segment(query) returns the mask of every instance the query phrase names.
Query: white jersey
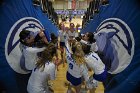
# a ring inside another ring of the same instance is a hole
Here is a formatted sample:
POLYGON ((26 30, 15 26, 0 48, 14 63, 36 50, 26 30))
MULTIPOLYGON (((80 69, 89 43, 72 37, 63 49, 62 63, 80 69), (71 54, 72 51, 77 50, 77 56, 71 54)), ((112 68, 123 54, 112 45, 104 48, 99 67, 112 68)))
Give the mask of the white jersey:
POLYGON ((42 70, 42 68, 38 69, 36 67, 33 71, 32 69, 32 73, 30 77, 28 82, 27 89, 28 93, 50 93, 48 91, 47 80, 49 79, 54 80, 55 78, 55 65, 56 64, 52 63, 49 62, 45 64, 45 66, 44 71, 40 71, 42 70))
POLYGON ((75 37, 78 37, 79 35, 79 33, 77 32, 75 32, 75 37))
POLYGON ((80 65, 76 64, 71 55, 71 51, 70 53, 69 48, 70 50, 69 45, 67 41, 66 46, 66 57, 68 65, 68 71, 73 77, 78 78, 82 77, 83 76, 86 82, 89 78, 88 73, 88 71, 86 65, 82 64, 80 65))
POLYGON ((21 49, 23 53, 25 60, 25 65, 26 69, 31 70, 35 67, 35 63, 36 63, 38 57, 37 54, 38 53, 44 50, 45 48, 46 47, 40 48, 33 47, 29 47, 22 45, 21 44, 22 48, 21 49))
POLYGON ((59 30, 60 42, 65 42, 66 34, 66 32, 64 32, 61 30, 59 30))
POLYGON ((89 68, 93 69, 93 70, 95 74, 99 74, 103 73, 105 69, 105 65, 104 64, 96 53, 93 52, 85 56, 85 59, 87 64, 89 68))
POLYGON ((74 39, 75 36, 76 31, 75 33, 75 31, 71 32, 72 31, 68 31, 68 35, 69 37, 73 37, 74 39))
POLYGON ((90 50, 95 52, 98 51, 98 47, 96 43, 97 42, 90 44, 91 46, 90 50))

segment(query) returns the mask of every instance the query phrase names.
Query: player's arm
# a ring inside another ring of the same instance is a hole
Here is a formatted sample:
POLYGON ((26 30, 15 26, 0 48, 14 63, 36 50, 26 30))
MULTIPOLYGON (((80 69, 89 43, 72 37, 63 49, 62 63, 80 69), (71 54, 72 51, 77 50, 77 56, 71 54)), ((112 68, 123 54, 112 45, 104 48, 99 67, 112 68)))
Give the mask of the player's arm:
POLYGON ((33 47, 27 47, 26 50, 32 53, 37 53, 42 51, 45 50, 45 47, 41 48, 33 47))
POLYGON ((83 64, 82 66, 81 64, 82 72, 81 70, 82 75, 84 78, 86 82, 90 79, 89 78, 88 70, 85 64, 83 64))

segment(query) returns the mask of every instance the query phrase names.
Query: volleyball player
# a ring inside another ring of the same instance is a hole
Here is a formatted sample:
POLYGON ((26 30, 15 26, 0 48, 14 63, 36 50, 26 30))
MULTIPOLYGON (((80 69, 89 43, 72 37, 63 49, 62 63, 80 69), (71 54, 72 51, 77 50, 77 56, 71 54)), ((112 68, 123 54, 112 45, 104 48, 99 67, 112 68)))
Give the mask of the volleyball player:
MULTIPOLYGON (((88 74, 88 70, 87 70, 84 58, 84 52, 82 50, 81 44, 78 42, 73 43, 72 45, 72 49, 70 49, 70 45, 69 45, 68 41, 65 42, 66 46, 66 57, 68 65, 68 69, 66 75, 67 80, 70 82, 71 86, 73 86, 76 91, 76 93, 80 93, 81 85, 82 81, 82 77, 84 77, 85 81, 88 81, 89 77, 88 74)), ((69 93, 71 91, 71 87, 68 87, 68 89, 67 93, 69 93)))
MULTIPOLYGON (((20 39, 20 48, 22 53, 21 62, 21 64, 24 59, 25 61, 25 66, 27 70, 32 70, 35 66, 36 59, 38 58, 38 53, 39 53, 45 49, 46 48, 42 46, 42 49, 40 46, 40 48, 36 46, 35 45, 36 41, 35 43, 35 37, 37 34, 33 32, 26 30, 22 30, 24 31, 21 31, 19 35, 20 39)), ((46 35, 41 32, 39 32, 40 38, 41 40, 42 38, 43 45, 47 45, 47 42, 48 44, 46 37, 44 36, 46 35)), ((22 65, 21 66, 22 68, 22 65)))
POLYGON ((106 69, 104 64, 97 54, 98 53, 94 53, 96 52, 90 50, 90 47, 92 46, 82 43, 82 48, 85 54, 85 58, 87 66, 93 70, 94 72, 94 73, 91 77, 88 82, 88 83, 91 85, 87 87, 90 89, 93 88, 93 89, 95 93, 95 90, 98 85, 98 81, 101 81, 102 82, 106 79, 107 73, 106 69))
POLYGON ((55 78, 55 69, 56 71, 55 67, 56 68, 54 63, 53 61, 53 57, 56 53, 57 50, 56 49, 55 45, 53 43, 49 43, 46 49, 42 52, 41 56, 38 60, 36 64, 36 66, 32 71, 32 73, 29 79, 27 89, 28 93, 50 93, 50 91, 47 83, 49 79, 50 80, 54 80, 55 78))

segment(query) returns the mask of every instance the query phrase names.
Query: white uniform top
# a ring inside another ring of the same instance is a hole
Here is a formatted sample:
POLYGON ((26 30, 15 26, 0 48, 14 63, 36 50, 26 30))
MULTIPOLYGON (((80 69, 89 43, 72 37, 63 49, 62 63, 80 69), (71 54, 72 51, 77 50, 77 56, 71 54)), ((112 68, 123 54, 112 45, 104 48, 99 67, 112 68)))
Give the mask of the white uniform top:
POLYGON ((79 33, 77 32, 75 32, 75 37, 78 37, 79 35, 79 33))
POLYGON ((45 66, 44 71, 41 71, 42 69, 43 68, 37 69, 32 70, 32 73, 29 79, 27 87, 27 91, 30 93, 48 93, 48 89, 47 82, 48 79, 54 80, 55 78, 55 64, 51 62, 52 63, 49 62, 45 64, 45 66))
POLYGON ((41 48, 33 47, 29 47, 22 45, 22 51, 25 58, 25 67, 29 70, 31 70, 35 68, 35 64, 37 60, 38 57, 37 54, 38 53, 44 50, 45 48, 46 47, 41 48))
POLYGON ((60 42, 65 42, 66 32, 64 32, 61 30, 59 30, 60 42))
POLYGON ((72 31, 68 31, 68 36, 71 37, 75 37, 75 33, 77 33, 75 31, 71 32, 72 31))
POLYGON ((68 65, 68 71, 73 77, 78 78, 82 77, 83 76, 86 82, 87 80, 88 82, 89 77, 88 74, 88 70, 86 66, 87 65, 82 64, 80 65, 76 64, 72 57, 70 52, 69 51, 70 47, 69 49, 69 45, 67 41, 66 43, 66 57, 68 65))
POLYGON ((93 52, 85 56, 85 59, 87 64, 89 68, 92 68, 95 74, 100 74, 104 72, 105 68, 105 66, 99 57, 96 53, 93 52))
POLYGON ((98 47, 96 43, 97 42, 90 44, 91 46, 90 50, 95 52, 98 51, 98 47))

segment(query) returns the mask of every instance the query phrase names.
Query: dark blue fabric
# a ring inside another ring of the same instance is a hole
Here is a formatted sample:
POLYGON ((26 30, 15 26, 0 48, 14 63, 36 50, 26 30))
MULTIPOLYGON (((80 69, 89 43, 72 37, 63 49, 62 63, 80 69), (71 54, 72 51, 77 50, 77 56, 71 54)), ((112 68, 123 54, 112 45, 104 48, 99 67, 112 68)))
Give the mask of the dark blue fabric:
POLYGON ((77 78, 73 76, 68 72, 67 71, 66 76, 67 80, 73 85, 76 86, 80 85, 82 82, 82 78, 77 78))
POLYGON ((6 93, 19 93, 19 90, 16 79, 15 80, 16 76, 16 75, 12 69, 8 67, 4 67, 0 69, 0 74, 1 72, 0 77, 0 87, 2 87, 4 88, 0 90, 0 93, 3 93, 1 92, 6 90, 6 93))
POLYGON ((106 80, 107 76, 107 71, 106 69, 103 73, 99 74, 93 74, 93 77, 94 79, 102 82, 106 80))
MULTIPOLYGON (((47 14, 42 13, 41 7, 39 6, 34 6, 32 2, 32 0, 3 0, 3 2, 0 6, 0 29, 0 65, 0 86, 2 86, 5 91, 6 89, 6 93, 24 93, 28 92, 26 91, 28 79, 30 75, 30 74, 21 71, 17 69, 17 71, 13 70, 13 67, 11 66, 12 62, 16 61, 15 62, 14 64, 18 63, 18 58, 21 53, 19 49, 19 32, 23 29, 27 29, 31 28, 33 29, 38 28, 38 29, 42 28, 45 29, 45 34, 46 32, 47 39, 50 39, 50 33, 54 33, 57 37, 58 33, 58 28, 53 24, 52 24, 51 20, 48 19, 47 14), (34 22, 40 25, 35 25, 33 22, 34 22), (31 22, 32 20, 32 24, 27 22, 31 22), (19 53, 15 52, 18 51, 19 51, 19 53), (7 53, 7 58, 6 56, 7 53), (6 43, 7 41, 7 45, 6 43), (8 61, 7 59, 8 57, 8 61)), ((25 70, 21 68, 23 71, 25 70)), ((20 66, 19 64, 18 66, 20 66)), ((0 91, 1 93, 1 89, 0 91)))
POLYGON ((65 47, 65 42, 60 42, 60 46, 65 47))
MULTIPOLYGON (((107 69, 113 71, 118 67, 120 63, 119 60, 124 57, 123 56, 127 55, 131 55, 132 57, 132 59, 125 60, 127 64, 127 61, 131 60, 130 64, 123 70, 115 74, 116 73, 111 73, 108 71, 107 78, 104 83, 105 91, 105 93, 139 93, 140 87, 140 42, 140 4, 139 0, 109 0, 109 5, 105 6, 100 6, 100 10, 98 14, 94 15, 93 20, 91 20, 89 24, 83 29, 81 33, 84 33, 89 31, 91 32, 102 31, 98 35, 96 41, 97 39, 97 44, 99 48, 99 54, 102 60, 105 64, 107 67, 107 69), (125 23, 121 23, 118 21, 116 21, 113 19, 114 21, 113 22, 118 24, 116 27, 114 23, 113 26, 111 23, 107 25, 105 26, 106 22, 107 24, 107 20, 105 19, 109 19, 108 22, 111 22, 112 19, 110 20, 109 18, 116 18, 121 20, 125 23), (132 34, 130 35, 131 34, 127 31, 128 29, 122 24, 126 23, 131 30, 132 34), (122 54, 119 58, 118 54, 122 52, 121 51, 119 51, 119 49, 123 47, 126 51, 122 53, 122 54), (121 30, 117 31, 118 27, 118 26, 122 27, 122 32, 124 33, 118 34, 121 30), (106 32, 100 29, 97 28, 107 29, 106 30, 106 32), (113 32, 113 30, 108 30, 111 28, 115 30, 116 32, 113 32), (111 45, 116 43, 117 47, 111 45), (131 36, 135 37, 134 38, 134 40, 132 40, 131 36), (118 50, 116 50, 113 49, 118 48, 118 50), (103 24, 105 27, 104 27, 100 27, 103 26, 103 24), (120 42, 118 45, 117 42, 120 42), (134 55, 131 53, 134 52, 134 55), (117 63, 112 63, 112 62, 116 62, 117 63), (101 23, 103 22, 104 20, 104 23, 101 23), (131 42, 135 41, 134 42, 134 43, 131 42), (132 47, 133 45, 134 47, 134 48, 132 47), (127 41, 127 45, 126 43, 127 41)), ((121 62, 124 62, 122 59, 121 62)), ((126 59, 125 57, 124 60, 126 59)))

